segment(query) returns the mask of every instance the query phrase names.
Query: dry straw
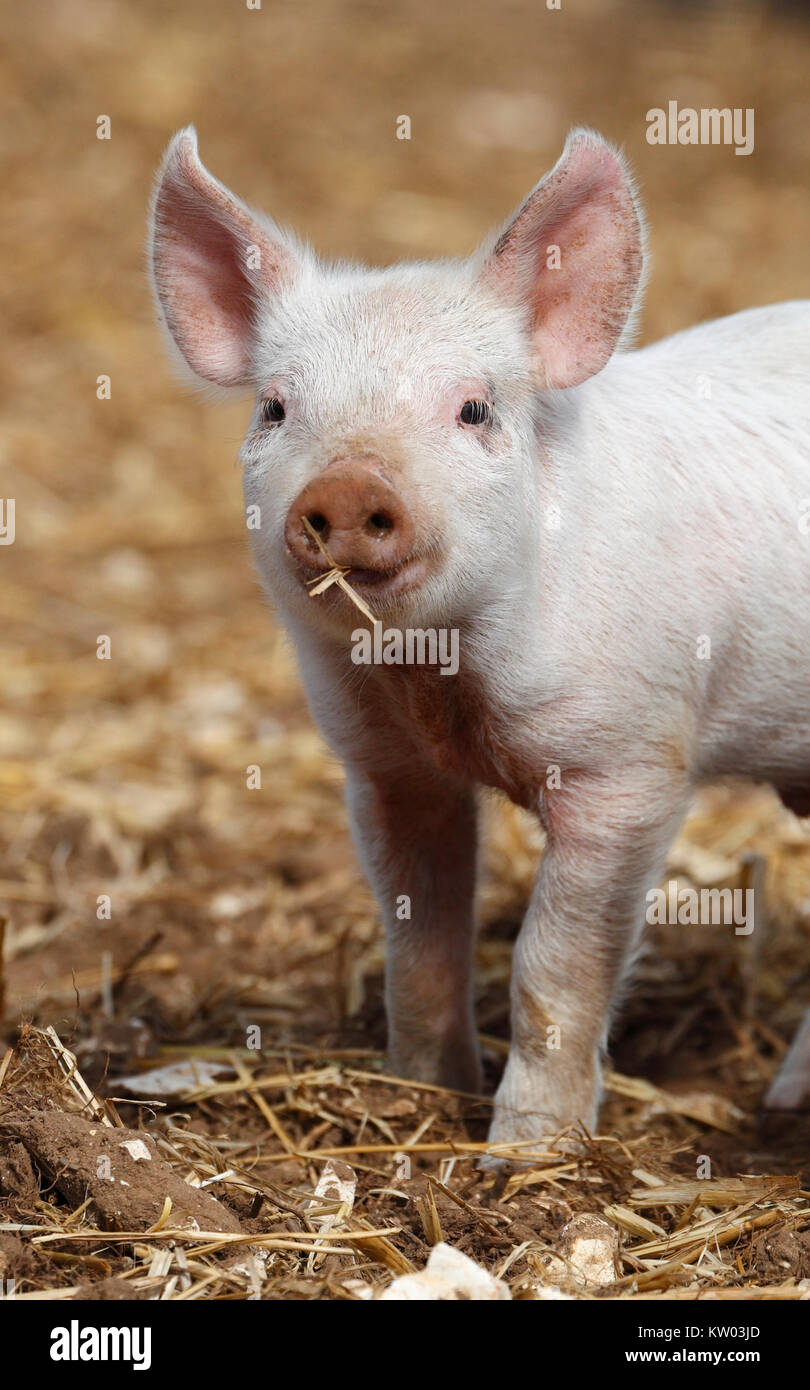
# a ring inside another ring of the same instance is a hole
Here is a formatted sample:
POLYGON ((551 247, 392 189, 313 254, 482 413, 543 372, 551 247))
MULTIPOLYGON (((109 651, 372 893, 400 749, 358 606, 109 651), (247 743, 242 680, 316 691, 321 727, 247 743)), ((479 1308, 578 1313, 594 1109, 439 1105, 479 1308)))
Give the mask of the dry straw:
POLYGON ((315 597, 325 592, 335 583, 373 625, 378 621, 369 607, 348 582, 346 576, 351 572, 350 568, 341 566, 334 561, 327 548, 308 518, 304 517, 303 524, 307 533, 316 544, 330 567, 328 572, 307 582, 310 586, 310 598, 315 597))
MULTIPOLYGON (((54 1029, 28 1028, 0 1065, 0 1146, 6 1133, 29 1149, 31 1175, 40 1179, 18 1193, 15 1219, 0 1220, 0 1232, 30 1247, 36 1258, 16 1292, 19 1299, 70 1298, 100 1280, 111 1296, 152 1297, 176 1301, 330 1296, 347 1299, 379 1296, 393 1277, 423 1269, 431 1248, 445 1240, 508 1283, 513 1299, 538 1299, 555 1287, 574 1298, 810 1298, 810 1281, 801 1263, 810 1244, 810 1202, 798 1176, 746 1176, 695 1180, 676 1176, 676 1132, 667 1148, 644 1132, 622 1142, 580 1132, 554 1146, 496 1146, 521 1161, 521 1167, 499 1177, 476 1170, 475 1158, 493 1146, 458 1137, 458 1107, 472 1103, 461 1094, 295 1049, 282 1070, 254 1051, 172 1047, 172 1057, 201 1063, 206 1052, 231 1065, 233 1078, 194 1088, 191 1077, 182 1096, 183 1126, 161 1119, 159 1110, 137 1109, 139 1132, 155 1140, 154 1160, 135 1164, 134 1187, 160 1173, 187 1192, 203 1192, 219 1228, 188 1222, 176 1200, 152 1184, 148 1192, 156 1216, 138 1226, 100 1221, 92 1187, 82 1201, 68 1201, 68 1172, 82 1166, 81 1147, 104 1131, 113 1141, 121 1121, 91 1089, 54 1029), (570 1234, 584 1218, 605 1233, 611 1273, 594 1284, 570 1234), (348 1105, 358 1127, 353 1143, 316 1145, 303 1131, 314 1117, 346 1114, 348 1105), (60 1152, 67 1165, 49 1171, 35 1127, 43 1114, 54 1133, 71 1115, 70 1142, 60 1152), (453 1158, 444 1179, 419 1168, 443 1153, 453 1158), (214 1122, 205 1135, 186 1127, 194 1119, 214 1122), (241 1140, 251 1109, 261 1126, 241 1140), (390 1139, 370 1142, 364 1136, 374 1130, 390 1139)), ((612 1087, 638 1105, 631 1080, 613 1074, 612 1087)))

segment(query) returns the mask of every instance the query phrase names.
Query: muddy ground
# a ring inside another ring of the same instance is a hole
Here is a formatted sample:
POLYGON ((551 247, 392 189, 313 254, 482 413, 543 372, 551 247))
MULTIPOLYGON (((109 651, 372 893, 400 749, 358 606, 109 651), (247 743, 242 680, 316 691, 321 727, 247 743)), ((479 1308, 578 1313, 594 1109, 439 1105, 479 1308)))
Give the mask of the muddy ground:
MULTIPOLYGON (((6 916, 4 1036, 12 1046, 21 1020, 55 1028, 89 1086, 119 1099, 106 1110, 83 1100, 41 1033, 30 1033, 0 1069, 0 1272, 22 1296, 354 1298, 381 1291, 395 1274, 422 1267, 439 1234, 531 1299, 552 1283, 578 1296, 798 1297, 810 1272, 810 1119, 762 1126, 758 1104, 810 996, 810 834, 766 789, 714 788, 701 796, 670 863, 685 884, 758 887, 757 931, 746 938, 727 928, 657 928, 615 1032, 601 1133, 566 1161, 536 1157, 540 1177, 497 1181, 474 1170, 489 1102, 383 1080, 382 953, 375 906, 360 880, 341 800, 342 771, 311 728, 291 656, 251 571, 235 457, 248 414, 245 402, 211 403, 189 394, 166 365, 144 274, 144 224, 153 171, 171 131, 194 119, 206 163, 246 199, 293 224, 323 253, 377 261, 469 251, 554 161, 571 123, 591 124, 627 147, 649 213, 653 259, 643 341, 718 314, 810 293, 808 143, 810 27, 795 8, 564 3, 559 13, 528 3, 375 4, 328 0, 255 10, 225 1, 43 4, 5 10, 0 82, 5 200, 2 365, 7 384, 0 436, 1 493, 16 500, 16 541, 2 549, 0 911, 6 916), (683 105, 755 108, 756 151, 648 146, 644 113, 673 99, 683 105), (98 1144, 120 1124, 157 1142, 142 1206, 116 1214, 97 1182, 98 1144), (615 1277, 588 1282, 549 1264, 579 1213, 598 1213, 616 1235, 615 1277), (232 1176, 207 1187, 220 1212, 211 1229, 251 1236, 258 1266, 182 1233, 174 1178, 193 1186, 230 1169, 232 1176), (342 1249, 318 1254, 311 1196, 332 1151, 357 1174, 356 1197, 335 1216, 342 1249), (120 1078, 175 1060, 222 1064, 215 1077, 198 1071, 155 1105, 138 1104, 120 1078), (394 138, 401 113, 412 117, 411 141, 394 138), (247 766, 261 766, 262 788, 246 788, 247 766), (110 637, 111 660, 96 659, 99 636, 110 637), (97 399, 99 376, 110 376, 111 399, 97 399), (106 114, 112 139, 95 136, 106 114)), ((504 1062, 510 953, 542 845, 528 818, 492 798, 482 899, 478 1011, 490 1091, 504 1062)))

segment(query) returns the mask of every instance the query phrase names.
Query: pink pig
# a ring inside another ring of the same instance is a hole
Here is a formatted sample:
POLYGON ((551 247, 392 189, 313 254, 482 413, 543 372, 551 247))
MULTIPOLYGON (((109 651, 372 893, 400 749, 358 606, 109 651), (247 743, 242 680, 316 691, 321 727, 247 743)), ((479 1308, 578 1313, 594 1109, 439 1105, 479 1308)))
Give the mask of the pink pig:
MULTIPOLYGON (((478 784, 498 788, 539 817, 548 838, 541 871, 514 953, 511 1051, 495 1100, 493 1142, 552 1136, 569 1124, 596 1122, 609 1020, 643 930, 646 902, 695 786, 729 774, 772 783, 800 814, 810 803, 810 302, 752 310, 689 330, 641 351, 627 351, 645 270, 644 228, 633 184, 620 155, 597 135, 580 129, 502 231, 468 260, 377 269, 326 264, 266 218, 253 213, 205 170, 190 127, 172 140, 159 177, 150 231, 154 286, 163 320, 188 367, 205 381, 252 392, 256 402, 241 454, 256 560, 297 650, 313 716, 345 766, 349 810, 357 847, 386 925, 390 1065, 397 1073, 476 1092, 482 1082, 472 994, 478 784), (355 646, 369 626, 335 583, 313 600, 306 583, 331 568, 304 525, 305 518, 387 632, 454 632, 460 657, 456 675, 429 661, 358 664, 355 646)), ((810 1024, 807 1020, 767 1098, 774 1107, 797 1107, 810 1096, 810 1024)))

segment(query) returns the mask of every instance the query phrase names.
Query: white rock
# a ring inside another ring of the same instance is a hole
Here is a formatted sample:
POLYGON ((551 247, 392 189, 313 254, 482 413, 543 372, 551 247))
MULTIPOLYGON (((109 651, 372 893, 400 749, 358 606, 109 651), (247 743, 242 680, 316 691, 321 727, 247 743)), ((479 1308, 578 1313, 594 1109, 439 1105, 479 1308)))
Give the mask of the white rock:
POLYGON ((133 1075, 116 1078, 112 1084, 116 1091, 128 1096, 143 1098, 179 1097, 199 1089, 222 1077, 233 1072, 233 1068, 226 1064, 199 1059, 190 1059, 133 1075))
POLYGON ((397 1277, 380 1296, 381 1300, 390 1301, 507 1301, 512 1298, 508 1287, 464 1254, 442 1241, 432 1249, 424 1271, 397 1277))
POLYGON ((139 1139, 134 1139, 121 1142, 120 1147, 127 1150, 134 1161, 151 1161, 152 1156, 145 1142, 139 1139))
POLYGON ((548 1271, 563 1282, 573 1282, 586 1286, 599 1286, 611 1283, 617 1278, 618 1231, 614 1227, 596 1214, 581 1214, 576 1216, 563 1228, 559 1245, 560 1255, 552 1257, 548 1264, 548 1271))

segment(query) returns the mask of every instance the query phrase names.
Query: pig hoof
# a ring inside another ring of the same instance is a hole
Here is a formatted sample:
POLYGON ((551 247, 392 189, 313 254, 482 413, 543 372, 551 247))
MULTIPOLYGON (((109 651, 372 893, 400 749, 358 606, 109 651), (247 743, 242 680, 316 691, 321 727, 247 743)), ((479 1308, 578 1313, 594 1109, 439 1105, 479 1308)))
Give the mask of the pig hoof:
POLYGON ((483 1076, 478 1051, 474 1044, 459 1043, 454 1039, 438 1048, 432 1049, 422 1044, 418 1049, 388 1048, 387 1067, 391 1075, 439 1086, 471 1096, 480 1096, 483 1091, 483 1076))
POLYGON ((547 1165, 551 1157, 558 1154, 560 1159, 573 1155, 581 1154, 583 1146, 581 1140, 582 1132, 578 1125, 563 1127, 557 1123, 536 1134, 527 1133, 525 1125, 506 1130, 501 1129, 490 1132, 489 1142, 495 1150, 507 1150, 513 1144, 512 1152, 498 1152, 481 1154, 476 1163, 478 1169, 488 1173, 506 1174, 534 1169, 547 1165))

